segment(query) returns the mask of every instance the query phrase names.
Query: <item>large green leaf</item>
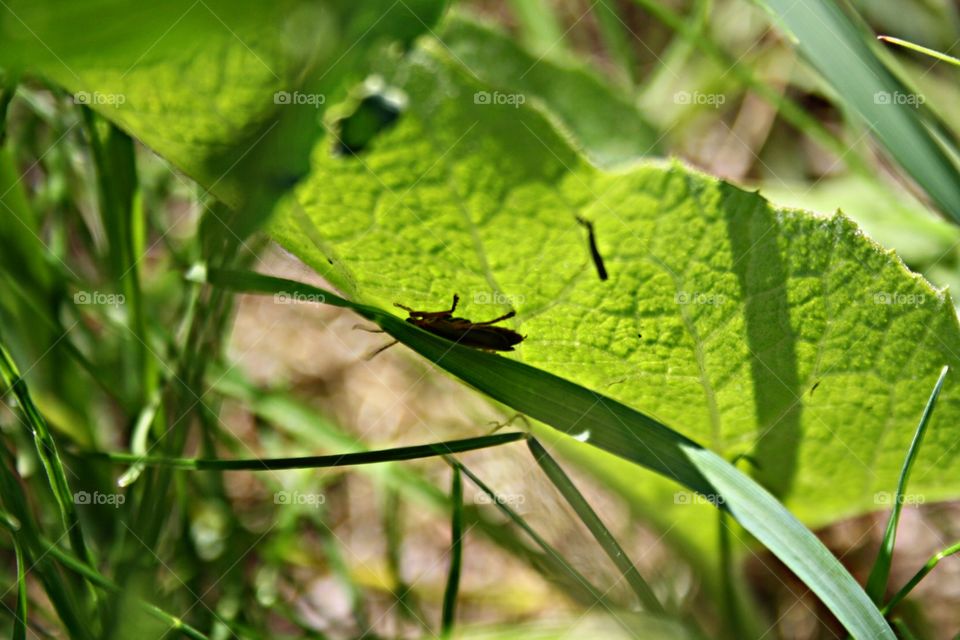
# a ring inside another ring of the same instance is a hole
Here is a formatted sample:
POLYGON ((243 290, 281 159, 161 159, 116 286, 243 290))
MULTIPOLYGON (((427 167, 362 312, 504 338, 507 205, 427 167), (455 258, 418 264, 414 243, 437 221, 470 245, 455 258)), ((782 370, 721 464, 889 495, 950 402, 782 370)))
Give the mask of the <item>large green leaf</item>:
MULTIPOLYGON (((0 66, 42 76, 68 90, 76 101, 90 106, 156 151, 237 210, 247 209, 257 221, 270 212, 273 200, 305 172, 307 154, 320 130, 324 110, 342 98, 352 83, 363 79, 370 56, 388 42, 409 42, 438 19, 445 5, 442 1, 424 0, 403 3, 287 0, 273 2, 212 0, 147 3, 130 0, 96 0, 80 3, 69 0, 11 0, 0 5, 0 66)), ((244 226, 233 230, 241 235, 250 229, 244 226)))
MULTIPOLYGON (((882 507, 875 495, 894 488, 901 460, 936 374, 944 363, 956 365, 959 333, 951 302, 839 216, 824 220, 802 212, 776 210, 759 196, 677 166, 649 165, 617 174, 592 168, 538 113, 520 106, 476 104, 471 97, 482 88, 435 47, 398 73, 411 104, 401 121, 359 158, 334 158, 323 143, 314 150, 312 174, 297 190, 297 198, 271 228, 275 238, 354 298, 386 306, 396 301, 421 309, 445 309, 453 292, 461 294, 463 316, 484 321, 514 307, 519 313, 512 326, 528 337, 511 357, 605 393, 631 407, 638 407, 726 457, 748 452, 760 463, 755 475, 808 523, 820 524, 844 515, 882 507), (598 280, 577 215, 593 220, 610 279, 598 280)), ((955 448, 958 397, 948 382, 931 436, 938 441, 920 455, 913 489, 930 500, 955 496, 960 488, 960 456, 955 448)), ((690 513, 662 485, 623 481, 665 512, 690 513)))

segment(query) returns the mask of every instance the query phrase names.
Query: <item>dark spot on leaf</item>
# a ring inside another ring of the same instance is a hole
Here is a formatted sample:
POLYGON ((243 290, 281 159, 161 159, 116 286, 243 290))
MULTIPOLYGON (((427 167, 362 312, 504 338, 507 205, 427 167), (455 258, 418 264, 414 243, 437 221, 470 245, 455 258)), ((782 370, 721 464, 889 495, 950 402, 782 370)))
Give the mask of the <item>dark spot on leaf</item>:
POLYGON ((362 99, 353 113, 338 121, 335 125, 335 132, 336 136, 334 153, 340 156, 357 155, 366 149, 372 140, 378 135, 395 125, 401 113, 399 106, 379 94, 373 94, 362 99))

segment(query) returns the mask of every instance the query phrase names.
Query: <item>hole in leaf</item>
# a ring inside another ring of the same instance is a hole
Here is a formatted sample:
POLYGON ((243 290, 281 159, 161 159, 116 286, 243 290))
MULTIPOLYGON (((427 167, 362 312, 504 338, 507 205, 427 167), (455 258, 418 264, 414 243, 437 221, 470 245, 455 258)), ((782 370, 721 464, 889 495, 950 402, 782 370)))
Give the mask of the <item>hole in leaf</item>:
POLYGON ((334 143, 334 154, 340 156, 355 156, 364 151, 375 137, 394 126, 402 111, 402 101, 385 93, 371 93, 360 100, 355 110, 349 115, 336 121, 334 125, 336 136, 334 143))

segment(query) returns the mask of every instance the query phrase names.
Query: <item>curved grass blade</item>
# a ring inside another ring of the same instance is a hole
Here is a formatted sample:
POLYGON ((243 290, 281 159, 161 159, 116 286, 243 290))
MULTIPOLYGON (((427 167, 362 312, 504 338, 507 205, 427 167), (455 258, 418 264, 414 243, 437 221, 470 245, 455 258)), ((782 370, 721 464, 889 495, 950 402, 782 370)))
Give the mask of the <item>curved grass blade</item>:
POLYGON ((87 613, 82 612, 71 584, 46 557, 45 550, 39 546, 40 529, 31 512, 21 479, 12 471, 14 462, 12 454, 4 447, 0 447, 0 496, 7 511, 0 511, 0 520, 12 526, 7 526, 13 537, 18 538, 26 560, 30 565, 30 572, 42 584, 46 597, 54 607, 57 615, 66 627, 74 632, 70 637, 82 640, 93 640, 93 634, 81 621, 87 613))
MULTIPOLYGON (((160 408, 161 394, 155 393, 138 415, 131 437, 131 450, 134 455, 146 455, 150 429, 160 408)), ((142 463, 135 463, 118 479, 117 485, 122 488, 128 486, 137 480, 142 473, 145 467, 142 463)))
POLYGON ((960 541, 951 546, 933 555, 925 564, 911 579, 904 587, 900 589, 882 609, 883 614, 887 614, 903 600, 919 583, 922 579, 934 569, 941 560, 954 554, 960 552, 960 541))
POLYGON ((654 419, 597 392, 515 360, 460 345, 427 332, 383 310, 347 300, 324 289, 288 280, 250 272, 211 270, 205 275, 210 284, 246 293, 277 294, 282 292, 308 295, 327 304, 351 309, 424 357, 490 397, 577 439, 650 469, 703 494, 717 497, 745 528, 786 564, 827 606, 854 637, 894 640, 895 636, 874 603, 825 546, 765 489, 720 457, 654 419))
MULTIPOLYGON (((89 565, 78 558, 45 540, 41 539, 40 544, 45 547, 44 552, 61 563, 65 567, 82 576, 90 583, 110 593, 119 593, 123 590, 115 583, 106 578, 89 565)), ((176 631, 187 637, 197 640, 209 640, 209 637, 177 616, 171 614, 147 601, 137 598, 136 601, 142 609, 155 618, 169 625, 171 631, 176 631)))
POLYGON ((443 599, 441 631, 442 637, 447 638, 451 636, 455 622, 457 601, 462 563, 463 531, 463 499, 462 476, 459 468, 453 467, 452 471, 451 492, 451 504, 452 508, 451 523, 451 555, 449 571, 443 599))
POLYGON ((19 403, 25 426, 34 442, 59 509, 63 526, 76 553, 87 562, 92 564, 92 556, 84 541, 82 530, 62 462, 55 442, 45 420, 35 405, 15 363, 6 348, 0 343, 0 379, 6 388, 12 390, 19 403))
POLYGON ((944 366, 924 410, 905 459, 899 478, 892 510, 890 515, 882 542, 866 585, 866 592, 876 604, 881 604, 886 588, 890 572, 896 539, 896 535, 903 504, 902 498, 909 480, 909 476, 946 377, 950 367, 944 366))
POLYGON ((906 40, 890 36, 881 35, 877 38, 882 41, 897 45, 954 65, 960 67, 960 59, 954 57, 939 51, 922 46, 906 40))
POLYGON ((638 572, 635 565, 569 477, 554 459, 535 438, 529 438, 527 444, 535 460, 585 525, 626 580, 648 613, 664 614, 663 607, 649 585, 638 572))
POLYGON ((452 457, 445 458, 452 468, 467 476, 489 499, 506 517, 523 530, 544 553, 553 561, 560 570, 564 571, 574 584, 579 584, 590 596, 595 604, 605 604, 604 594, 577 570, 567 563, 560 553, 541 536, 517 513, 499 496, 477 476, 461 463, 452 457))
POLYGON ((774 16, 797 40, 799 50, 835 90, 838 96, 865 121, 890 154, 913 179, 954 222, 960 223, 960 171, 923 122, 920 97, 909 90, 887 67, 876 54, 860 26, 833 0, 807 0, 801 3, 790 0, 763 0, 774 16))
POLYGON ((119 463, 132 463, 145 466, 158 466, 189 470, 208 470, 225 471, 246 470, 257 471, 338 467, 416 459, 439 456, 497 446, 517 441, 528 437, 525 433, 513 432, 465 439, 381 450, 316 456, 309 456, 282 458, 228 460, 211 458, 177 458, 157 456, 140 456, 135 454, 121 453, 89 452, 86 457, 103 459, 119 463))
POLYGON ((917 638, 902 619, 898 618, 892 621, 893 625, 896 629, 898 633, 903 640, 917 640, 917 638))
POLYGON ((0 524, 11 531, 17 570, 17 605, 15 610, 11 636, 13 640, 26 640, 27 604, 26 569, 23 550, 15 533, 19 530, 19 524, 13 517, 8 514, 0 512, 0 524))

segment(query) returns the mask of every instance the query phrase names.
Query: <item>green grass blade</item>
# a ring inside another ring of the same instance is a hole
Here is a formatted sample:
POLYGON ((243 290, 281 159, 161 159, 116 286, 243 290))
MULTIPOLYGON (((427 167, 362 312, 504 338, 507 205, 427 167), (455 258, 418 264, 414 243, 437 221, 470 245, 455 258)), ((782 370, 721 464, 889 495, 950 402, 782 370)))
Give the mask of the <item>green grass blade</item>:
POLYGON ((9 106, 16 92, 16 87, 15 83, 0 76, 0 105, 0 146, 4 143, 5 139, 7 114, 9 106))
POLYGON ((879 551, 866 585, 867 593, 875 603, 881 604, 886 589, 891 567, 896 539, 896 535, 903 504, 903 498, 912 468, 917 456, 935 406, 949 369, 945 365, 924 410, 905 459, 899 477, 893 506, 879 551))
POLYGON ((894 609, 917 585, 927 575, 938 565, 941 560, 954 554, 960 552, 960 541, 933 555, 925 564, 908 582, 904 587, 899 590, 883 608, 882 611, 885 615, 894 609))
POLYGON ((789 567, 814 592, 854 636, 893 640, 894 634, 876 606, 827 548, 766 490, 723 459, 652 418, 599 393, 523 363, 453 343, 425 331, 381 309, 349 301, 326 290, 293 281, 247 272, 212 270, 206 275, 209 283, 244 293, 280 294, 305 294, 331 305, 350 308, 432 362, 492 398, 558 430, 663 475, 707 496, 717 496, 740 523, 789 567))
POLYGON ((595 604, 605 602, 604 594, 584 576, 567 562, 560 553, 541 536, 515 511, 497 494, 477 476, 460 462, 450 457, 446 457, 448 464, 468 477, 506 517, 523 530, 557 567, 565 573, 567 578, 574 584, 579 584, 590 596, 595 604))
POLYGON ((35 443, 39 458, 43 466, 58 507, 64 529, 68 536, 75 552, 86 561, 92 563, 92 557, 84 541, 82 530, 62 462, 55 442, 45 420, 35 405, 15 363, 6 348, 0 343, 0 379, 6 389, 12 390, 18 401, 25 427, 35 443))
MULTIPOLYGON (((161 401, 161 393, 155 393, 151 399, 138 415, 131 436, 131 451, 133 455, 141 456, 145 455, 148 449, 148 441, 150 429, 159 410, 161 401)), ((136 462, 117 480, 118 487, 126 487, 133 483, 142 473, 145 467, 142 463, 136 462)))
POLYGON ((26 569, 23 551, 19 542, 14 539, 14 547, 17 570, 17 582, 18 586, 17 601, 12 636, 13 640, 26 640, 26 633, 27 608, 28 602, 27 598, 26 569))
POLYGON ((882 35, 877 38, 882 41, 897 45, 929 56, 956 66, 960 66, 960 59, 954 57, 938 51, 895 37, 882 35))
POLYGON ((569 477, 554 459, 535 438, 531 438, 526 442, 535 460, 588 529, 630 586, 647 612, 664 614, 663 607, 649 585, 638 572, 635 565, 569 477))
POLYGON ((30 572, 43 586, 46 598, 50 601, 64 625, 73 632, 71 637, 83 640, 93 640, 93 632, 80 622, 86 617, 74 596, 73 584, 63 576, 49 560, 39 544, 40 530, 30 510, 22 479, 13 472, 13 457, 4 447, 0 447, 0 496, 7 511, 0 512, 0 520, 14 526, 8 526, 13 536, 18 537, 26 559, 30 565, 30 572))
POLYGON ((896 617, 892 622, 898 633, 903 640, 917 640, 917 638, 902 619, 896 617))
POLYGON ((453 467, 452 471, 451 492, 451 538, 450 565, 443 599, 441 628, 443 638, 451 637, 454 628, 462 562, 463 532, 463 499, 462 476, 459 468, 453 467))
POLYGON ((15 533, 19 530, 19 523, 9 514, 0 512, 0 524, 7 528, 12 534, 17 571, 17 605, 15 610, 11 636, 14 640, 25 640, 27 628, 26 623, 28 602, 27 598, 26 569, 23 550, 15 533))
POLYGON ((814 534, 804 526, 771 494, 753 481, 744 482, 745 476, 725 460, 711 451, 698 447, 687 449, 691 460, 705 475, 718 492, 709 496, 728 510, 744 528, 765 545, 815 593, 855 638, 895 638, 891 629, 862 588, 814 534))
POLYGON ((90 452, 85 455, 90 458, 107 460, 118 463, 132 463, 147 466, 158 466, 190 470, 233 471, 237 470, 268 471, 295 469, 340 467, 433 457, 497 446, 517 441, 527 437, 525 433, 513 432, 451 441, 379 450, 317 456, 278 458, 228 460, 211 458, 178 458, 158 456, 140 456, 135 454, 121 453, 90 452))
MULTIPOLYGON (((110 593, 118 593, 122 591, 119 586, 105 577, 88 564, 76 557, 45 540, 39 541, 45 548, 45 552, 72 571, 82 576, 92 584, 110 593)), ((154 617, 169 625, 171 631, 177 631, 187 637, 197 640, 209 640, 208 636, 179 618, 144 600, 137 598, 136 601, 142 609, 154 617)))
POLYGON ((919 98, 900 81, 877 56, 863 30, 834 0, 809 0, 799 3, 792 0, 763 0, 775 17, 797 40, 799 50, 836 91, 838 96, 864 120, 889 153, 943 211, 960 224, 960 171, 922 121, 919 98))
POLYGON ((611 57, 615 60, 622 71, 625 78, 631 85, 635 82, 636 57, 631 47, 632 40, 634 36, 620 16, 620 10, 614 0, 601 0, 594 5, 593 12, 596 17, 604 45, 611 57))
POLYGON ((565 35, 560 23, 550 4, 544 0, 510 0, 510 7, 520 25, 521 37, 526 46, 538 56, 543 56, 550 53, 559 54, 566 51, 565 35))

